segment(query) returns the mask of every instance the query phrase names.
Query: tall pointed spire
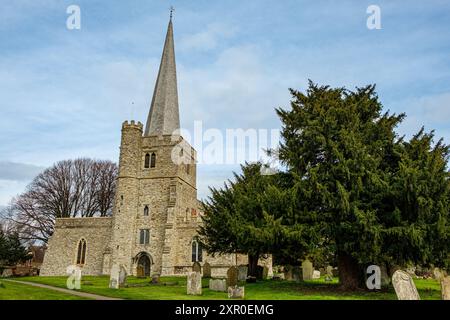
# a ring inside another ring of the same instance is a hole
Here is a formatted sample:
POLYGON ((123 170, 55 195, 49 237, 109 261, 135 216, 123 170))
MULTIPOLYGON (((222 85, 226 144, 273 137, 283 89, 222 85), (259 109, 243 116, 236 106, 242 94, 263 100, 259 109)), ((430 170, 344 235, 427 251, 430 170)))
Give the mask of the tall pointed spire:
POLYGON ((180 128, 179 115, 177 84, 176 70, 174 46, 173 34, 172 17, 170 17, 158 75, 154 91, 145 131, 145 136, 154 135, 168 135, 173 133, 173 131, 180 128))

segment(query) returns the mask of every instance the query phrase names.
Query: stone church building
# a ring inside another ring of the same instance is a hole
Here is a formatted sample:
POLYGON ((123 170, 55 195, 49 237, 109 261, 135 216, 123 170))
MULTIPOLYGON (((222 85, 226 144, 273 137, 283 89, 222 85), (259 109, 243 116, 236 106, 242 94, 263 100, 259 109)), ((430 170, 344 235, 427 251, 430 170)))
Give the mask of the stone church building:
MULTIPOLYGON (((113 264, 123 265, 129 274, 139 276, 184 274, 191 270, 193 262, 210 263, 213 276, 224 275, 229 267, 233 265, 247 264, 246 256, 232 254, 211 256, 204 251, 197 239, 197 232, 201 219, 200 203, 197 199, 196 176, 196 151, 176 132, 180 127, 172 20, 170 20, 149 113, 145 128, 140 122, 126 121, 122 124, 118 180, 112 217, 66 218, 56 218, 54 234, 49 241, 40 274, 44 276, 59 275, 66 275, 66 268, 70 265, 80 266, 84 275, 94 275, 109 274, 113 264)), ((269 266, 269 274, 272 273, 271 257, 259 262, 269 266)))

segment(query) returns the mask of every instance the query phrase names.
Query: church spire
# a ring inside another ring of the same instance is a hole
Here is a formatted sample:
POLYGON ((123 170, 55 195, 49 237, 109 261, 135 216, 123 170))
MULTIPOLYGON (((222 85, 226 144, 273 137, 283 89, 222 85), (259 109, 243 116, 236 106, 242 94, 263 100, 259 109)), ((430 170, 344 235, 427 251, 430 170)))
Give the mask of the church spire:
POLYGON ((145 131, 145 136, 154 135, 169 135, 173 133, 173 131, 180 128, 177 86, 176 70, 173 35, 172 16, 169 22, 163 51, 158 75, 155 86, 145 131))

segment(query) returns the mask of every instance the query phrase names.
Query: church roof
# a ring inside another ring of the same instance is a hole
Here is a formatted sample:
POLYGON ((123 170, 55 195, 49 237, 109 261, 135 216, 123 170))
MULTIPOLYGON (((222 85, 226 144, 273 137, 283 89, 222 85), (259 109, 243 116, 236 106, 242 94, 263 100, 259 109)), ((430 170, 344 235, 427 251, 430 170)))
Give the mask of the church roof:
POLYGON ((170 19, 168 26, 165 42, 158 75, 155 86, 153 96, 147 121, 145 131, 145 136, 156 135, 169 135, 173 133, 173 131, 180 128, 179 115, 177 84, 176 70, 174 46, 172 19, 170 19))

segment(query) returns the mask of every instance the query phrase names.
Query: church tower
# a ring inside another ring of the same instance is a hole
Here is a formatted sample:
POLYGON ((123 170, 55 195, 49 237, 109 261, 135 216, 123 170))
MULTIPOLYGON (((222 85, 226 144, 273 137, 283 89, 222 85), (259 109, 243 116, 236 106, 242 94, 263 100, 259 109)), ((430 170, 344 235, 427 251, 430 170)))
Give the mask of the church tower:
POLYGON ((192 265, 191 258, 192 243, 196 233, 197 219, 193 220, 197 215, 196 160, 195 151, 178 133, 180 127, 172 18, 170 19, 168 27, 158 74, 145 128, 140 122, 125 121, 122 125, 118 180, 113 215, 111 244, 112 256, 112 264, 124 265, 130 274, 147 276, 156 274, 167 275, 183 273, 186 268, 192 265))

